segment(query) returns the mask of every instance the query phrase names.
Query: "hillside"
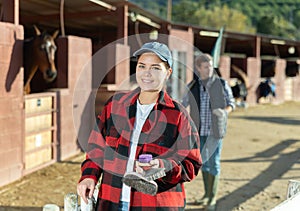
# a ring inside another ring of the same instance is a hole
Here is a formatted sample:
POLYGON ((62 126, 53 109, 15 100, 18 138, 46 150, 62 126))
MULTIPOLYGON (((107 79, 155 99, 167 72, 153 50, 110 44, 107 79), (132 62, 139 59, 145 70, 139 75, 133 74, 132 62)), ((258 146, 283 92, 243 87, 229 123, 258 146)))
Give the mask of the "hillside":
MULTIPOLYGON (((172 0, 172 22, 179 23, 193 24, 218 29, 225 24, 227 30, 247 33, 258 33, 272 35, 294 40, 300 40, 300 0, 254 0, 250 1, 238 0, 180 0, 172 0)), ((149 1, 141 0, 129 0, 132 2, 160 17, 167 19, 167 0, 153 0, 149 1)))

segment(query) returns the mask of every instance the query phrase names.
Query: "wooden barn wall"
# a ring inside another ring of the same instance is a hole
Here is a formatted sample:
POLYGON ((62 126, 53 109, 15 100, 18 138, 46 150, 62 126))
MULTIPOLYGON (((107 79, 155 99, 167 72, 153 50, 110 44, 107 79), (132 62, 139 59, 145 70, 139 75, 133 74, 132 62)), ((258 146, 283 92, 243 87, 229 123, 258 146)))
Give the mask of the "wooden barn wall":
POLYGON ((22 49, 24 36, 23 26, 2 22, 0 22, 0 132, 1 130, 0 137, 0 186, 7 184, 21 177, 22 176, 23 162, 23 154, 22 152, 24 132, 24 118, 23 99, 24 101, 23 92, 23 76, 22 59, 23 53, 22 49))

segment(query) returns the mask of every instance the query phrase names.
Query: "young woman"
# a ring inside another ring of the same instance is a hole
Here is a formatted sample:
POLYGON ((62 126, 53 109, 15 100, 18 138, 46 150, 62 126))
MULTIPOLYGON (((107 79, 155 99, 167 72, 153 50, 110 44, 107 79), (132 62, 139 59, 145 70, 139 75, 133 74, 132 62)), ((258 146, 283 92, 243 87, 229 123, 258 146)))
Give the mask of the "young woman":
POLYGON ((92 197, 96 184, 101 176, 100 187, 96 206, 96 210, 184 210, 186 202, 183 182, 190 181, 195 178, 202 164, 199 148, 200 144, 197 130, 184 108, 170 97, 164 90, 165 84, 172 72, 172 54, 166 45, 157 42, 145 43, 133 56, 137 57, 136 78, 139 88, 125 93, 116 93, 106 104, 101 114, 96 128, 91 134, 89 141, 86 159, 82 164, 82 175, 77 187, 78 194, 86 201, 88 197, 92 197), (165 176, 155 180, 157 187, 157 193, 152 195, 141 192, 122 183, 123 174, 136 170, 135 162, 141 154, 151 154, 153 159, 150 163, 152 168, 165 168, 165 176))

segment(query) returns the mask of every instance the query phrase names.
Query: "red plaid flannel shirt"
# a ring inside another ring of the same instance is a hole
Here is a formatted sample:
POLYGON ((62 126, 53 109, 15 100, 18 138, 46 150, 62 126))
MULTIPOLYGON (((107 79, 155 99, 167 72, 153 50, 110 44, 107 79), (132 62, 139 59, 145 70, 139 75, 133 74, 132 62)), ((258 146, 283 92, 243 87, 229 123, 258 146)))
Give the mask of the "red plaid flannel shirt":
MULTIPOLYGON (((185 109, 178 103, 172 100, 167 93, 161 92, 158 100, 143 126, 140 136, 136 154, 136 158, 141 154, 151 154, 160 161, 160 167, 166 168, 166 176, 156 180, 158 187, 158 194, 153 196, 142 193, 132 189, 130 207, 131 210, 184 210, 186 200, 183 182, 188 182, 196 177, 202 164, 200 152, 200 144, 197 130, 185 109)), ((136 103, 140 89, 135 90, 127 93, 117 93, 107 102, 100 116, 97 125, 90 135, 86 159, 82 164, 82 175, 80 181, 86 178, 93 178, 97 184, 98 179, 101 177, 97 206, 97 210, 117 210, 122 188, 122 184, 121 179, 125 172, 130 149, 130 138, 134 127, 136 110, 136 103)))

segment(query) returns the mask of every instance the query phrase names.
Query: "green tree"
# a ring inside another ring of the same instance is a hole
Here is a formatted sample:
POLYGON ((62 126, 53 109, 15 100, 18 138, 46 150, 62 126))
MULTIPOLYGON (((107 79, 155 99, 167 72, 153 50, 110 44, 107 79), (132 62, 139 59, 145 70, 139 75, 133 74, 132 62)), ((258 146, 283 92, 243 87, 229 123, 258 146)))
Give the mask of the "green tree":
POLYGON ((293 20, 292 20, 296 27, 296 28, 300 29, 300 7, 299 10, 295 11, 294 10, 293 16, 293 20))
POLYGON ((297 21, 297 8, 300 8, 300 0, 257 0, 247 1, 235 0, 228 3, 232 9, 234 8, 240 11, 244 14, 248 16, 252 23, 252 25, 257 27, 257 33, 269 34, 274 36, 278 36, 290 39, 300 39, 299 34, 299 30, 297 26, 299 23, 299 18, 297 21))
POLYGON ((297 38, 297 29, 295 25, 285 19, 281 17, 275 19, 276 31, 274 34, 276 34, 278 36, 283 37, 289 39, 296 40, 297 38))
POLYGON ((165 0, 153 0, 149 1, 141 0, 129 0, 132 2, 136 4, 145 10, 151 12, 153 14, 163 18, 166 19, 167 15, 167 4, 165 0))
MULTIPOLYGON (((241 0, 172 0, 173 4, 172 9, 172 21, 178 23, 191 24, 219 29, 221 26, 226 25, 226 30, 248 33, 254 33, 256 32, 275 36, 279 36, 290 39, 295 39, 300 40, 300 0, 253 0, 249 1, 241 0)), ((167 7, 166 0, 129 0, 140 5, 145 9, 161 17, 166 19, 166 9, 167 7)))
POLYGON ((251 24, 247 16, 236 10, 231 9, 226 5, 225 5, 221 7, 218 6, 211 9, 205 9, 205 7, 201 7, 196 10, 194 14, 195 23, 201 26, 217 28, 218 29, 225 25, 226 25, 226 30, 233 31, 249 33, 254 33, 255 29, 251 24))
POLYGON ((197 24, 197 20, 195 20, 195 13, 199 7, 199 4, 195 2, 188 0, 181 0, 180 2, 176 3, 173 4, 172 9, 172 18, 173 22, 180 23, 186 23, 193 24, 197 24))
POLYGON ((283 18, 281 17, 268 16, 264 16, 258 21, 257 26, 257 32, 263 34, 268 34, 276 36, 283 37, 287 39, 296 39, 297 37, 297 29, 294 25, 283 18))
POLYGON ((275 32, 275 28, 274 17, 272 16, 263 16, 259 21, 258 19, 257 26, 257 31, 258 33, 267 34, 274 34, 275 32))

